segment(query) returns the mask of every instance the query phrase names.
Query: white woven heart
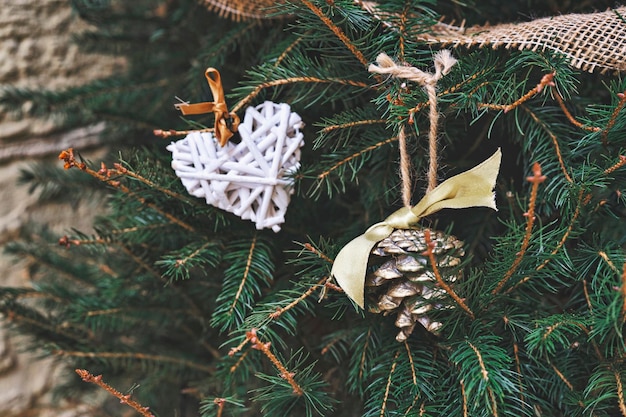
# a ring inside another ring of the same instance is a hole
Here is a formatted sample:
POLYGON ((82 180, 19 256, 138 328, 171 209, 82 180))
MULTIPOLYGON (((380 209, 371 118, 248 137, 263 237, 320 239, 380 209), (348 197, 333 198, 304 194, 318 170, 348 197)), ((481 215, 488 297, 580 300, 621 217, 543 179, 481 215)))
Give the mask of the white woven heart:
POLYGON ((238 129, 241 139, 239 144, 228 143, 221 148, 212 134, 195 132, 176 142, 172 142, 167 148, 173 154, 172 167, 189 193, 197 197, 205 198, 207 203, 235 214, 243 219, 254 221, 257 229, 268 228, 278 232, 282 223, 293 191, 291 180, 285 177, 299 168, 300 149, 303 144, 302 123, 300 116, 290 111, 290 106, 286 104, 276 104, 268 101, 258 106, 247 108, 243 120, 238 129))

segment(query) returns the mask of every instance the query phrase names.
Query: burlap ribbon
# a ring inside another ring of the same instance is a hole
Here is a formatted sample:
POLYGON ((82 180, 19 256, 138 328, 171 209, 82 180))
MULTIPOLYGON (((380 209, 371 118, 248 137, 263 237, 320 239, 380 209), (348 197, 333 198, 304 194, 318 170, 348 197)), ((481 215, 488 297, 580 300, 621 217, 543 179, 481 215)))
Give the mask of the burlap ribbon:
POLYGON ((215 101, 190 104, 186 103, 179 103, 174 106, 184 114, 182 115, 201 114, 213 112, 215 116, 215 136, 221 146, 224 146, 237 130, 240 120, 236 113, 230 113, 226 104, 220 73, 216 68, 208 68, 205 73, 209 85, 215 101))
POLYGON ((426 194, 418 204, 412 207, 403 207, 392 214, 383 221, 373 225, 363 234, 354 239, 344 246, 336 257, 331 272, 339 285, 352 300, 362 308, 364 307, 364 287, 367 265, 370 252, 374 245, 388 236, 396 229, 405 229, 414 227, 421 218, 445 208, 462 208, 483 206, 497 210, 495 203, 495 196, 493 191, 501 162, 501 152, 499 148, 492 156, 474 168, 450 178, 426 194))

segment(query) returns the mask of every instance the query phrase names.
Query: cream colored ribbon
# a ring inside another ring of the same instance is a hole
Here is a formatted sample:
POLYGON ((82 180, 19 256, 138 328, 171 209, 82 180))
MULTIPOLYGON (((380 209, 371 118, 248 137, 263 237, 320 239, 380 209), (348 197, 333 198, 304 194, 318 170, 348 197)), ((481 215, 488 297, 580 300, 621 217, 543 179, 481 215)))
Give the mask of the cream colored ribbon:
POLYGON ((364 234, 357 237, 344 246, 336 257, 331 272, 339 285, 352 300, 363 309, 364 306, 364 288, 366 271, 369 255, 374 245, 387 237, 396 229, 405 229, 414 227, 421 218, 445 208, 462 208, 483 206, 497 210, 495 203, 495 196, 493 191, 501 162, 501 152, 499 148, 492 156, 474 168, 448 179, 428 193, 414 207, 404 207, 393 213, 383 221, 368 228, 364 234))

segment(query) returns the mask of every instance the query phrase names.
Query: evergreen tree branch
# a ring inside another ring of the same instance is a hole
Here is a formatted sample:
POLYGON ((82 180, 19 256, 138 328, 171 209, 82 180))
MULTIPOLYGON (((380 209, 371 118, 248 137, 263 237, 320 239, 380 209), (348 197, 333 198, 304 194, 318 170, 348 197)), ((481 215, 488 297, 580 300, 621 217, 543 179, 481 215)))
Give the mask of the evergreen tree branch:
POLYGON ((499 293, 513 275, 522 261, 530 243, 531 234, 535 219, 535 209, 539 185, 547 178, 541 174, 541 166, 536 162, 533 167, 533 177, 527 177, 527 180, 532 184, 528 210, 524 215, 527 219, 525 235, 520 249, 513 263, 496 287, 492 292, 493 296, 499 293))
MULTIPOLYGON (((485 75, 485 74, 489 72, 489 68, 485 68, 474 73, 470 76, 466 78, 454 85, 444 90, 437 93, 437 98, 452 94, 459 91, 462 87, 485 75)), ((426 99, 408 110, 409 117, 408 118, 408 123, 413 125, 415 114, 417 113, 430 104, 426 99)), ((467 96, 468 100, 473 95, 474 91, 471 91, 467 96)), ((475 91, 485 84, 483 83, 474 88, 475 91)), ((457 106, 454 102, 451 107, 457 106)))
MULTIPOLYGON (((245 360, 250 351, 251 350, 246 350, 238 359, 235 364, 230 367, 230 373, 233 374, 245 360)), ((231 353, 235 351, 232 348, 230 352, 229 351, 229 356, 233 356, 235 354, 231 355, 231 353)), ((249 340, 245 339, 245 343, 249 342, 247 341, 249 340)))
POLYGON ((322 181, 330 175, 334 171, 353 160, 377 149, 383 146, 398 140, 398 136, 395 136, 384 140, 358 151, 336 163, 334 165, 317 175, 318 180, 322 181))
POLYGON ((608 168, 604 171, 604 174, 608 175, 614 172, 620 168, 626 165, 626 156, 622 155, 619 155, 619 161, 612 166, 608 168))
MULTIPOLYGON (((617 393, 618 401, 618 405, 621 413, 623 417, 626 417, 626 405, 624 397, 624 393, 623 386, 620 373, 619 371, 613 371, 614 374, 616 382, 617 393)), ((625 267, 625 277, 626 275, 626 265, 625 267)))
POLYGON ((327 134, 335 130, 346 129, 350 129, 355 127, 364 126, 375 124, 386 124, 388 120, 382 119, 373 119, 369 120, 363 120, 353 121, 341 124, 336 124, 324 127, 320 132, 322 134, 327 134))
POLYGON ((304 246, 304 248, 315 254, 320 258, 324 260, 328 263, 332 265, 334 261, 322 252, 316 248, 310 243, 306 243, 302 246, 304 246))
POLYGON ((461 387, 462 401, 463 417, 468 417, 468 411, 467 396, 465 388, 465 384, 462 378, 459 382, 461 387))
POLYGON ((616 273, 621 273, 615 265, 611 260, 605 251, 600 250, 599 252, 598 250, 598 254, 605 263, 616 273))
POLYGON ((502 104, 480 103, 478 105, 479 108, 485 108, 493 110, 501 110, 506 113, 512 110, 521 105, 533 97, 537 94, 541 93, 546 86, 554 87, 555 85, 553 80, 556 73, 550 73, 544 75, 536 86, 514 102, 510 104, 502 104))
POLYGON ((592 126, 587 126, 575 119, 575 118, 569 111, 565 105, 563 98, 556 87, 557 86, 551 86, 551 90, 553 95, 556 99, 560 107, 568 120, 575 126, 584 130, 592 132, 596 132, 601 130, 600 128, 592 126))
POLYGON ((158 207, 156 204, 149 202, 144 198, 138 195, 125 186, 119 181, 107 176, 107 172, 96 171, 90 168, 83 162, 77 162, 74 156, 73 148, 69 148, 59 153, 59 158, 65 162, 64 168, 69 169, 75 167, 97 179, 109 185, 134 198, 142 204, 154 210, 175 224, 191 232, 196 232, 195 228, 182 220, 158 207))
MULTIPOLYGON (((569 389, 570 391, 574 391, 575 390, 573 385, 565 376, 554 364, 549 361, 548 362, 553 370, 556 374, 566 385, 569 389)), ((583 406, 582 402, 579 402, 580 405, 583 406)))
POLYGON ((435 242, 432 242, 429 229, 424 230, 424 237, 427 248, 425 253, 428 257, 435 277, 438 285, 447 293, 451 296, 454 300, 469 316, 472 320, 476 319, 474 314, 467 305, 446 282, 443 278, 439 270, 437 261, 433 250, 435 246, 435 242))
POLYGON ((626 323, 626 263, 624 263, 623 268, 622 277, 621 275, 622 280, 622 284, 620 290, 623 301, 622 304, 622 321, 626 323))
MULTIPOLYGON (((563 247, 570 236, 580 214, 582 206, 588 204, 591 199, 591 194, 587 194, 583 200, 584 193, 584 189, 581 188, 579 192, 576 208, 569 222, 569 224, 559 242, 550 254, 535 270, 539 271, 546 267, 554 257, 563 247)), ((527 276, 504 292, 508 294, 518 289, 517 288, 530 280, 532 276, 527 276)))
POLYGON ((214 132, 215 128, 211 127, 207 128, 188 130, 180 130, 168 129, 170 130, 156 129, 152 131, 154 135, 159 137, 166 138, 174 136, 186 136, 192 133, 197 133, 214 132))
POLYGON ((279 55, 274 64, 274 68, 279 68, 282 63, 285 59, 300 43, 304 41, 307 34, 304 35, 297 38, 285 48, 283 52, 279 55))
POLYGON ((114 169, 110 169, 102 162, 100 172, 107 177, 123 175, 130 177, 141 182, 151 189, 156 190, 168 196, 191 205, 197 205, 197 200, 193 200, 183 195, 161 186, 138 174, 124 167, 119 163, 113 163, 114 169))
POLYGON ((93 352, 71 351, 58 349, 51 352, 53 354, 58 356, 67 357, 101 359, 131 359, 143 361, 153 361, 159 363, 171 363, 179 365, 205 373, 212 374, 216 371, 213 367, 199 364, 187 360, 169 356, 149 354, 140 352, 93 352))
POLYGON ((225 330, 240 327, 248 314, 255 304, 255 297, 261 294, 262 286, 270 286, 273 278, 274 266, 270 250, 269 242, 255 231, 248 237, 230 242, 224 248, 224 261, 228 266, 224 271, 224 276, 221 291, 216 300, 217 305, 212 315, 211 323, 225 330))
POLYGON ((592 304, 589 293, 587 280, 583 278, 582 282, 583 286, 583 291, 586 303, 590 314, 593 316, 594 312, 593 304, 592 304))
POLYGON ((618 118, 619 114, 626 103, 626 90, 625 92, 619 93, 617 95, 619 99, 618 103, 611 115, 609 121, 605 127, 602 132, 602 141, 603 145, 608 145, 608 134, 615 124, 618 118))
POLYGON ((102 375, 95 376, 86 370, 76 369, 75 371, 83 380, 83 381, 95 384, 99 386, 120 400, 120 402, 129 406, 145 417, 156 417, 151 413, 149 411, 149 407, 143 406, 131 398, 130 394, 125 395, 115 389, 102 380, 102 375))
POLYGON ((96 339, 95 334, 87 328, 80 328, 82 334, 73 333, 68 331, 67 323, 57 324, 46 323, 42 320, 19 313, 10 308, 2 306, 2 312, 8 320, 22 325, 32 326, 45 331, 62 336, 74 341, 79 342, 87 340, 95 341, 96 339))
POLYGON ((325 24, 356 58, 365 68, 370 64, 363 54, 340 28, 331 21, 321 9, 308 0, 300 0, 307 7, 325 24))
POLYGON ((294 377, 294 373, 288 371, 282 363, 272 352, 270 348, 271 344, 270 342, 264 343, 261 342, 257 335, 256 329, 252 329, 246 333, 246 339, 248 339, 252 345, 252 349, 260 350, 272 363, 280 373, 281 378, 285 379, 293 388, 293 393, 298 396, 301 396, 305 393, 295 380, 294 377))
POLYGON ((292 77, 268 81, 256 85, 249 94, 233 106, 232 112, 236 112, 248 105, 253 100, 265 89, 293 84, 302 83, 333 84, 335 84, 365 88, 369 88, 370 86, 363 82, 345 79, 330 78, 326 79, 310 76, 302 76, 300 77, 292 77))
POLYGON ((522 379, 523 377, 521 367, 521 363, 519 355, 519 346, 517 342, 513 342, 513 350, 516 369, 517 379, 519 387, 520 396, 520 400, 523 404, 525 402, 524 387, 522 379))
POLYGON ((556 155, 558 159, 561 170, 564 176, 568 182, 573 183, 573 181, 566 168, 560 148, 557 137, 549 128, 544 122, 539 119, 537 115, 526 106, 521 107, 526 111, 537 124, 548 134, 552 141, 554 146, 556 155))
POLYGON ((416 373, 415 366, 411 352, 409 345, 405 339, 404 344, 405 348, 407 352, 407 354, 411 368, 411 374, 414 387, 415 386, 417 386, 417 378, 416 373))
POLYGON ((400 352, 396 350, 391 368, 388 374, 387 381, 385 389, 382 403, 380 409, 380 417, 384 417, 386 409, 391 385, 392 381, 392 377, 395 371, 397 364, 397 360, 400 352))
POLYGON ((321 286, 325 286, 328 281, 331 277, 324 277, 317 283, 313 285, 308 289, 300 296, 284 307, 277 308, 275 312, 272 313, 268 316, 272 319, 276 319, 280 317, 284 313, 290 310, 296 306, 305 299, 312 295, 315 290, 321 286))

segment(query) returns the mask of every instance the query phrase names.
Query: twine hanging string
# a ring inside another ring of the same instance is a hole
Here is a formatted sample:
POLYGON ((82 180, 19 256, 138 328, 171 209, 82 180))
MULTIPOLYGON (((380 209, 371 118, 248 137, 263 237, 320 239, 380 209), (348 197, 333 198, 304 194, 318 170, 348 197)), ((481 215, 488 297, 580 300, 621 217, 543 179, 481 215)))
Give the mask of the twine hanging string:
POLYGON ((411 176, 410 172, 411 168, 411 163, 407 148, 406 139, 405 126, 402 125, 398 136, 400 152, 400 170, 402 182, 402 199, 405 207, 411 207, 411 176))
MULTIPOLYGON (((379 54, 376 61, 378 65, 370 64, 368 71, 381 74, 387 74, 400 78, 419 83, 427 92, 429 103, 429 120, 430 124, 429 131, 429 164, 427 193, 437 187, 437 169, 438 147, 437 139, 439 114, 437 108, 437 102, 436 85, 439 79, 446 75, 457 62, 449 50, 441 50, 434 55, 435 73, 426 72, 410 66, 397 65, 386 53, 379 54)), ((406 141, 400 140, 401 154, 401 170, 403 185, 403 199, 406 206, 405 188, 410 190, 410 176, 404 174, 409 172, 409 160, 406 148, 406 141)), ((404 126, 399 133, 403 137, 404 126)))

